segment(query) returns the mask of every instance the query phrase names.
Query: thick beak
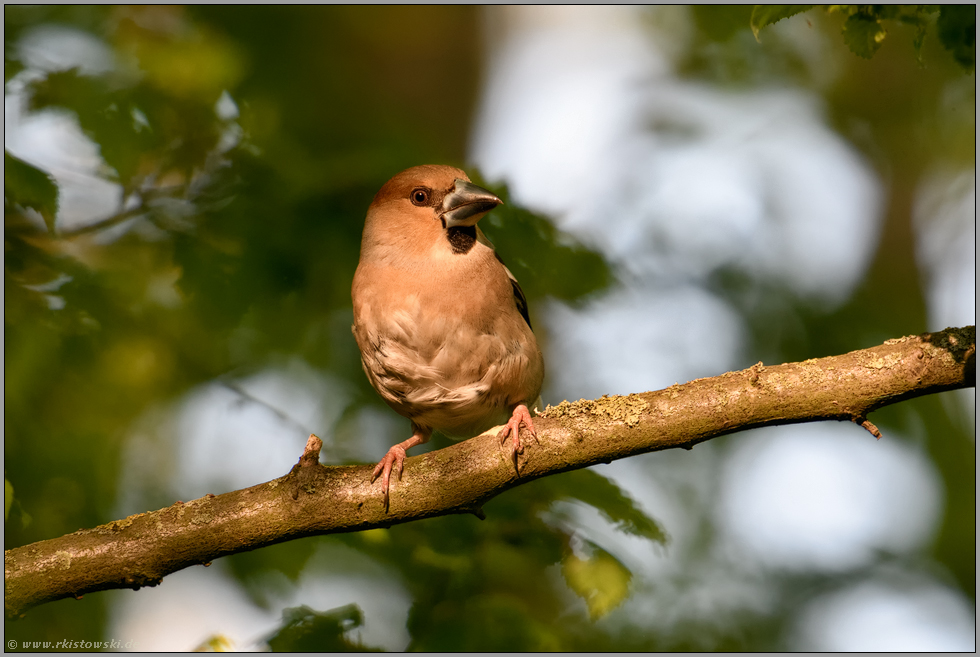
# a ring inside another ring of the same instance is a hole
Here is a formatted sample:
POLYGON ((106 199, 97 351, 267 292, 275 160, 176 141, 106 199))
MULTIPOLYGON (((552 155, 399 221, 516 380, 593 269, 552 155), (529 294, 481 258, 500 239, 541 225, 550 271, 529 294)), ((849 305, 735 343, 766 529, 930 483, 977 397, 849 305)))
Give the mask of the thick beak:
POLYGON ((456 178, 453 190, 445 197, 442 206, 442 218, 446 228, 458 226, 474 226, 484 214, 504 202, 489 191, 470 182, 456 178))

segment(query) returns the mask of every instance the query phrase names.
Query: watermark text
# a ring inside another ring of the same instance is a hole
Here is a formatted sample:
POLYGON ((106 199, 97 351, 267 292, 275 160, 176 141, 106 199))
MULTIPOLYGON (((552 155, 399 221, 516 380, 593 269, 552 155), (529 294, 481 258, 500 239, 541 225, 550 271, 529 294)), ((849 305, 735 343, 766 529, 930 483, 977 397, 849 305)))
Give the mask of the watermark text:
POLYGON ((111 639, 103 641, 73 640, 66 639, 57 641, 19 641, 10 638, 4 643, 7 650, 93 650, 136 650, 136 642, 111 639))

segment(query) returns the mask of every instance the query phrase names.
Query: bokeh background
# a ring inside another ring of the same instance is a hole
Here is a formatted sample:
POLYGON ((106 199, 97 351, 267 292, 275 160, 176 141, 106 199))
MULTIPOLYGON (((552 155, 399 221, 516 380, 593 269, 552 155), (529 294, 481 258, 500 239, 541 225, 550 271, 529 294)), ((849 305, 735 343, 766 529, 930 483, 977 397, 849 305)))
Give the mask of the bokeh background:
MULTIPOLYGON (((734 369, 844 353, 910 334, 975 323, 975 78, 972 49, 944 49, 940 30, 975 23, 975 14, 923 13, 924 41, 916 25, 892 19, 872 58, 858 57, 841 36, 846 14, 815 9, 751 33, 749 7, 123 7, 6 5, 5 12, 5 155, 4 368, 5 548, 15 547, 203 495, 241 488, 282 475, 297 461, 310 431, 324 438, 323 463, 373 463, 409 432, 408 422, 387 409, 365 380, 351 333, 350 293, 364 213, 375 191, 395 172, 420 163, 457 164, 508 201, 480 223, 527 292, 547 366, 545 403, 649 390, 734 369)), ((971 390, 919 398, 874 413, 882 440, 851 424, 829 423, 751 431, 711 441, 689 452, 651 454, 533 482, 486 504, 487 520, 458 516, 342 536, 303 539, 181 571, 152 589, 99 593, 43 606, 4 626, 7 640, 115 640, 141 650, 212 648, 447 650, 975 650, 975 392, 971 390)))

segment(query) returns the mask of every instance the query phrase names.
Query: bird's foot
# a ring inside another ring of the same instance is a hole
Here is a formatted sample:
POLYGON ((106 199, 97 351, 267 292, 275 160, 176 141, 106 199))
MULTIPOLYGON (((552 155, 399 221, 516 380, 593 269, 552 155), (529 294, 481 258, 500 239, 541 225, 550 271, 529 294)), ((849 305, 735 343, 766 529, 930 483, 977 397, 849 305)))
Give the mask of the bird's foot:
POLYGON ((400 481, 403 472, 406 450, 400 445, 395 445, 389 449, 385 456, 376 466, 373 472, 371 482, 373 483, 382 474, 382 484, 385 512, 387 512, 389 507, 389 498, 390 476, 394 469, 400 481))
POLYGON ((518 457, 524 450, 520 437, 520 427, 522 423, 536 442, 538 442, 532 419, 528 407, 523 404, 519 404, 513 411, 512 416, 498 435, 501 445, 505 443, 508 436, 513 435, 511 456, 516 470, 519 475, 518 457))
POLYGON ((397 474, 397 478, 401 481, 407 449, 427 442, 431 434, 431 430, 421 427, 413 422, 413 434, 411 438, 391 447, 384 457, 374 468, 371 480, 372 484, 381 474, 384 505, 384 511, 388 513, 389 505, 390 477, 393 471, 397 474))

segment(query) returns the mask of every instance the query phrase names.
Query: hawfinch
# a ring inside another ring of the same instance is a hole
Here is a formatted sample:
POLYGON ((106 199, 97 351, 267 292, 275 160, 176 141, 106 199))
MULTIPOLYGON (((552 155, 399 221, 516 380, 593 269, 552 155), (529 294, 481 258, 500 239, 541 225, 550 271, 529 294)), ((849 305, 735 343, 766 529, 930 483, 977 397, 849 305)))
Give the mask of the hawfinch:
POLYGON ((375 196, 367 212, 359 260, 352 287, 354 322, 352 328, 368 380, 391 408, 411 420, 412 437, 392 447, 374 469, 372 483, 381 474, 385 510, 388 506, 389 479, 393 468, 401 479, 407 449, 428 441, 433 429, 457 438, 469 438, 495 425, 506 424, 498 435, 503 445, 510 434, 515 468, 521 451, 520 424, 537 439, 528 406, 537 402, 544 375, 543 358, 532 332, 524 293, 476 223, 502 201, 492 193, 470 182, 465 172, 449 166, 416 166, 392 177, 375 196))

